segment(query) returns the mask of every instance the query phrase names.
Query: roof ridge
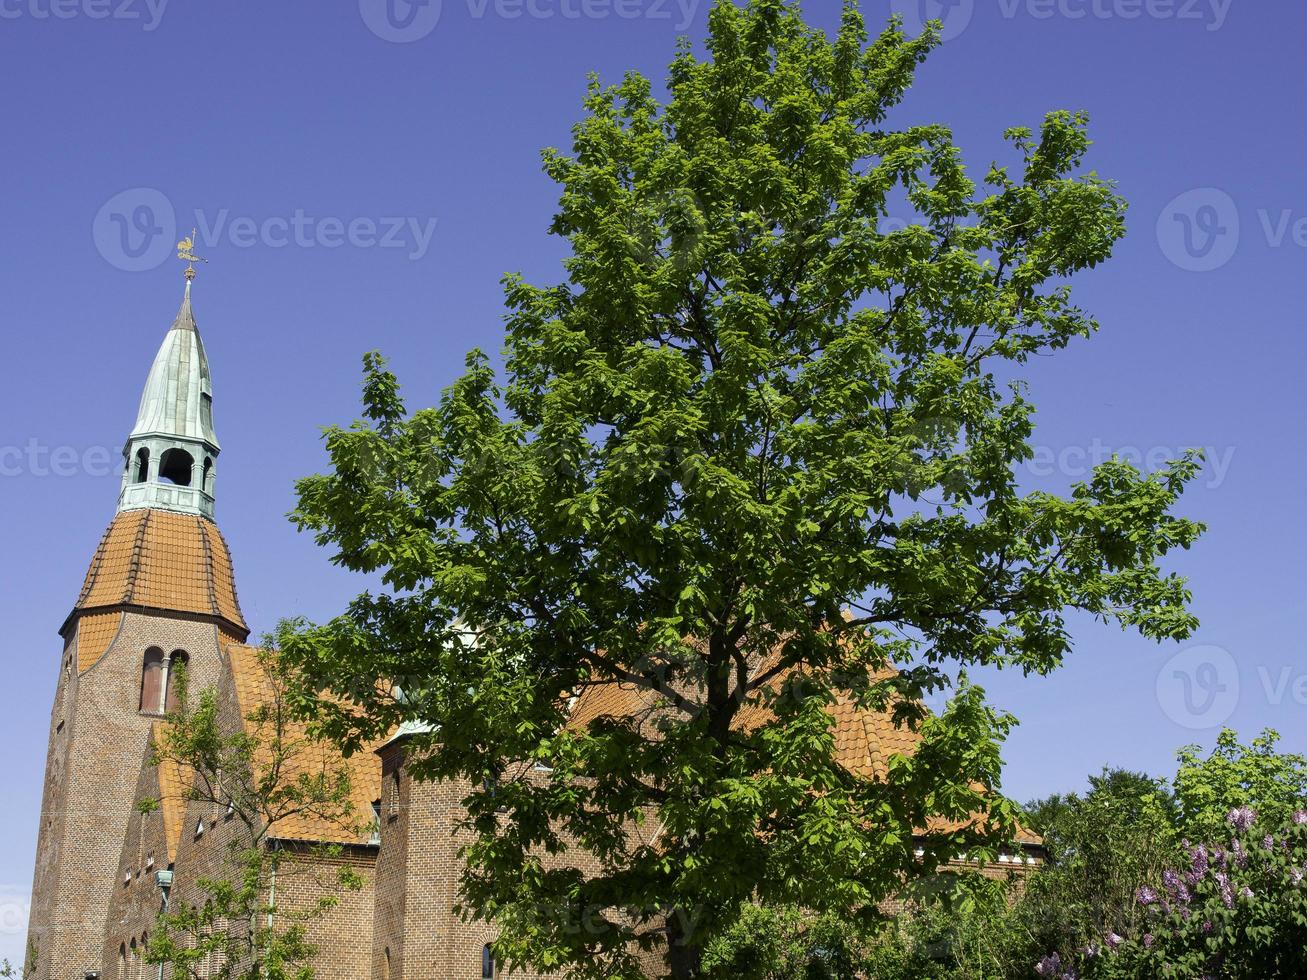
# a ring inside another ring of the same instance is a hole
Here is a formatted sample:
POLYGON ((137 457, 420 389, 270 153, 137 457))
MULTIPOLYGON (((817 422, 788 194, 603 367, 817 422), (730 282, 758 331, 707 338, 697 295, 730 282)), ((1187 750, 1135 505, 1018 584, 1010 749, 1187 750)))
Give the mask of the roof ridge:
POLYGON ((105 559, 105 553, 108 540, 114 529, 116 522, 111 522, 103 534, 93 556, 91 567, 88 571, 82 590, 73 609, 79 608, 92 592, 101 567, 105 559))
POLYGON ((141 556, 144 548, 144 544, 152 513, 148 508, 142 512, 143 517, 137 530, 126 579, 125 589, 121 602, 130 603, 135 597, 136 582, 139 575, 141 564, 141 556))
POLYGON ((207 584, 207 594, 211 613, 216 616, 221 616, 217 600, 217 585, 215 571, 215 560, 211 541, 208 534, 208 530, 203 523, 203 518, 197 517, 193 519, 202 523, 196 524, 199 530, 204 557, 204 562, 207 584))
POLYGON ((216 521, 209 521, 206 530, 206 537, 209 530, 216 534, 222 546, 221 550, 228 567, 231 580, 230 593, 240 625, 245 629, 247 641, 249 634, 249 627, 245 620, 239 597, 239 591, 236 584, 234 561, 231 556, 230 546, 216 521))

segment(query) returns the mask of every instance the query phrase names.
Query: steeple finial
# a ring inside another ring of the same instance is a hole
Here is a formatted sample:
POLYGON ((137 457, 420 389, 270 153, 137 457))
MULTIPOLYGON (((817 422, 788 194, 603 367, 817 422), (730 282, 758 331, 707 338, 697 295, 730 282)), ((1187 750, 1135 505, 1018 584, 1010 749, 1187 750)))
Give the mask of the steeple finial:
POLYGON ((192 235, 181 240, 177 245, 179 259, 188 263, 185 275, 188 284, 194 280, 196 275, 195 262, 202 262, 207 263, 207 259, 197 256, 194 252, 195 239, 198 231, 193 228, 192 235))

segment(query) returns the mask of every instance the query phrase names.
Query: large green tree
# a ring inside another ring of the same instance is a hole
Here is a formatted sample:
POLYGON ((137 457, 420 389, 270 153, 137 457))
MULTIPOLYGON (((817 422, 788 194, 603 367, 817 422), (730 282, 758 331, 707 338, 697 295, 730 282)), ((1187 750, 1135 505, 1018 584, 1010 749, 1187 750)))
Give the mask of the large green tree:
POLYGON ((360 596, 340 618, 281 638, 310 684, 348 698, 318 704, 327 731, 352 746, 407 721, 435 726, 409 743, 418 779, 470 779, 466 908, 502 924, 501 957, 584 976, 641 977, 631 944, 669 943, 673 976, 699 975, 702 947, 751 899, 866 916, 903 880, 974 844, 968 832, 932 833, 915 856, 912 831, 989 809, 994 835, 1009 827, 1012 810, 998 795, 1000 740, 1010 721, 964 681, 967 665, 1001 665, 1044 674, 1068 654, 1067 610, 1079 610, 1164 640, 1193 630, 1185 584, 1158 563, 1201 531, 1173 510, 1198 461, 1186 457, 1151 475, 1113 459, 1065 496, 1022 492, 1016 470, 1031 455, 1032 409, 1020 380, 1024 364, 1094 332, 1095 320, 1071 302, 1067 278, 1106 259, 1123 232, 1124 204, 1107 181, 1080 169, 1089 144, 1082 114, 1052 112, 1037 132, 1009 129, 1012 161, 973 181, 944 125, 891 126, 888 118, 938 37, 937 24, 915 39, 894 23, 872 40, 852 5, 833 38, 807 26, 787 0, 721 1, 711 11, 705 53, 682 44, 661 97, 635 73, 610 88, 592 83, 570 152, 545 151, 544 170, 562 189, 553 231, 569 244, 565 282, 540 287, 510 275, 504 378, 479 351, 434 407, 410 412, 379 355, 367 357, 362 421, 327 433, 331 472, 302 481, 296 517, 346 568, 379 575, 388 588, 360 596), (840 694, 921 728, 921 749, 876 778, 856 778, 836 762, 827 704, 840 694), (653 713, 568 726, 572 697, 617 681, 659 703, 653 713), (948 709, 925 719, 916 699, 954 685, 948 709))

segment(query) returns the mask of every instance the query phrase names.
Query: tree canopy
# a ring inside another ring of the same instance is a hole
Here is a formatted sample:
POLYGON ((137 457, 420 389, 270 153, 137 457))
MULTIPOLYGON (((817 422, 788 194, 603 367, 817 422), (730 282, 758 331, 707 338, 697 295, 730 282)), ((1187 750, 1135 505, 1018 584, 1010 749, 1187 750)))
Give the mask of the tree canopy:
POLYGON ((703 51, 682 43, 661 94, 636 73, 609 87, 593 80, 568 153, 547 149, 543 165, 562 193, 551 231, 568 242, 564 281, 542 286, 509 275, 503 372, 478 350, 435 406, 411 411, 380 354, 366 356, 363 419, 327 432, 331 471, 301 481, 295 518, 344 566, 385 582, 327 625, 296 624, 280 641, 311 687, 340 696, 317 704, 324 728, 348 747, 413 722, 409 764, 417 778, 470 781, 466 908, 505 927, 495 950, 507 961, 598 977, 643 977, 632 949, 668 942, 674 976, 697 976, 703 947, 750 899, 866 917, 908 876, 1011 831, 1014 809, 999 796, 1000 742, 1011 721, 965 680, 974 664, 1051 672, 1071 650, 1066 615, 1073 609, 1160 640, 1185 638, 1195 626, 1185 582, 1162 567, 1168 551, 1192 544, 1202 528, 1173 512, 1199 461, 1190 455, 1148 475, 1114 458, 1064 495, 1023 490, 1017 469, 1032 453, 1033 409, 1021 376, 1027 362, 1094 333, 1096 321, 1071 301, 1069 277, 1106 259, 1123 233, 1125 205, 1110 183, 1082 167, 1090 145, 1083 113, 1052 111, 1038 129, 1008 129, 1011 159, 972 179, 946 125, 892 125, 890 118, 938 37, 938 24, 911 38, 896 20, 874 38, 850 4, 834 37, 809 27, 786 0, 715 5, 703 51), (855 776, 836 761, 829 704, 845 697, 919 730, 920 746, 873 777, 855 776), (568 725, 575 698, 616 684, 645 697, 646 712, 568 725), (919 699, 951 688, 948 708, 928 717, 919 699), (923 833, 988 812, 984 826, 923 833))

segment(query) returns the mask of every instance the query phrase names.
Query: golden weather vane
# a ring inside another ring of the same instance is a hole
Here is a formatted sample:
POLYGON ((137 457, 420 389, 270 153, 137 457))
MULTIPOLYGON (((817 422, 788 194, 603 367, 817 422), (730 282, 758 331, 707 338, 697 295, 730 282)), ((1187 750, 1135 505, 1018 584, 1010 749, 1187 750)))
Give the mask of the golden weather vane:
POLYGON ((196 276, 195 265, 196 261, 207 263, 208 260, 199 256, 194 253, 194 248, 197 229, 193 229, 190 236, 179 241, 177 245, 179 259, 188 263, 188 267, 185 273, 186 280, 192 281, 196 276))

